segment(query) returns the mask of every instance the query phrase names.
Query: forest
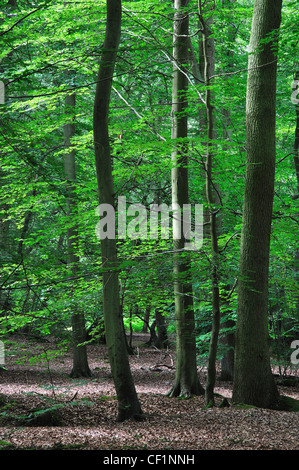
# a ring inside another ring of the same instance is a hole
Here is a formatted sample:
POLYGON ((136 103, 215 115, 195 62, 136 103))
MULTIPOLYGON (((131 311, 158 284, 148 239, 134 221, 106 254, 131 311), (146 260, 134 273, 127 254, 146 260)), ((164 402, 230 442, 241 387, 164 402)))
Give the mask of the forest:
POLYGON ((136 464, 134 451, 149 451, 148 465, 187 463, 188 453, 203 450, 298 450, 299 420, 299 255, 298 236, 299 166, 299 0, 52 0, 0 0, 0 450, 75 450, 128 451, 131 461, 109 454, 104 464, 136 464))

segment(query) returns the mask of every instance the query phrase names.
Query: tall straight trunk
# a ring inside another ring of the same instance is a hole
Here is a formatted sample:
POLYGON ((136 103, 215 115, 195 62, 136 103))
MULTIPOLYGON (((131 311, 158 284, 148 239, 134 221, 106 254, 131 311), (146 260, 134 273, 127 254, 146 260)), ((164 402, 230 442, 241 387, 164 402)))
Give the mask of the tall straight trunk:
POLYGON ((294 83, 292 87, 292 93, 296 96, 296 100, 294 101, 295 107, 296 119, 296 123, 294 141, 294 162, 297 184, 297 193, 294 198, 299 198, 299 104, 298 100, 299 92, 299 70, 295 72, 294 83))
POLYGON ((142 333, 148 333, 146 332, 150 329, 149 327, 150 315, 151 309, 151 305, 147 305, 145 310, 144 317, 144 321, 142 329, 142 333))
POLYGON ((271 370, 268 342, 268 284, 270 243, 275 174, 275 124, 278 33, 281 20, 282 0, 256 0, 254 4, 249 55, 246 108, 247 148, 247 158, 241 241, 238 308, 235 353, 235 366, 233 390, 233 401, 250 404, 261 407, 274 407, 279 399, 271 370))
POLYGON ((202 44, 204 64, 204 74, 206 90, 206 107, 207 129, 207 149, 205 170, 206 174, 206 196, 209 213, 209 221, 211 245, 212 261, 211 281, 212 283, 212 321, 211 336, 209 348, 206 389, 205 394, 206 405, 214 405, 214 389, 216 378, 216 363, 220 322, 220 307, 219 284, 219 275, 218 260, 219 256, 218 247, 217 218, 217 211, 215 205, 216 200, 215 193, 215 185, 213 181, 213 170, 214 122, 211 86, 211 74, 212 56, 214 59, 214 53, 213 42, 209 41, 210 32, 208 25, 203 16, 202 2, 199 0, 199 15, 202 27, 202 44))
POLYGON ((188 58, 188 43, 189 21, 187 9, 188 0, 175 0, 174 5, 175 10, 174 21, 174 43, 173 54, 175 61, 173 73, 172 108, 172 137, 173 141, 172 164, 172 205, 179 210, 174 210, 173 221, 174 233, 181 234, 180 238, 174 240, 174 258, 173 262, 176 329, 176 375, 174 384, 168 395, 189 397, 193 395, 204 393, 197 373, 194 311, 193 309, 192 284, 190 270, 190 259, 187 252, 182 252, 185 245, 185 240, 182 232, 181 215, 180 211, 188 201, 188 175, 187 142, 176 142, 177 139, 186 139, 188 134, 187 125, 187 99, 188 81, 184 71, 188 58))
MULTIPOLYGON (((68 211, 68 216, 70 220, 75 219, 74 224, 67 229, 67 247, 68 251, 67 258, 68 267, 73 277, 76 278, 79 270, 79 258, 77 254, 78 246, 78 229, 76 220, 78 216, 77 203, 75 189, 76 174, 75 165, 75 152, 72 148, 71 140, 75 133, 75 126, 74 122, 75 116, 75 93, 65 96, 65 113, 68 119, 64 127, 64 144, 65 148, 64 161, 64 168, 66 180, 66 184, 68 195, 67 201, 68 211)), ((87 350, 86 345, 82 344, 86 341, 86 331, 84 314, 78 310, 75 302, 73 307, 72 316, 73 356, 73 365, 71 373, 71 377, 89 377, 92 375, 88 365, 87 350)), ((69 295, 72 295, 72 290, 76 289, 76 280, 74 280, 72 289, 69 295)))
MULTIPOLYGON (((221 372, 220 379, 232 381, 233 379, 234 363, 234 333, 228 333, 220 337, 220 343, 225 346, 226 351, 221 361, 221 372)), ((222 112, 223 118, 223 137, 230 140, 232 129, 232 110, 230 109, 224 108, 222 112)), ((236 40, 237 30, 234 24, 233 19, 231 14, 229 14, 227 38, 230 45, 236 40)), ((229 46, 226 52, 227 60, 226 72, 232 72, 235 68, 233 53, 229 46)), ((236 323, 231 319, 221 320, 221 327, 226 329, 227 328, 233 329, 236 323)), ((233 10, 236 0, 222 0, 222 8, 233 10)), ((224 316, 228 316, 229 300, 225 292, 225 295, 221 297, 221 301, 227 312, 224 316)), ((227 294, 230 290, 231 286, 227 285, 223 288, 227 294)))
MULTIPOLYGON (((132 417, 139 419, 143 417, 130 368, 126 341, 124 333, 120 301, 117 254, 116 240, 112 238, 101 238, 101 251, 103 272, 102 276, 103 282, 103 300, 106 341, 111 369, 118 400, 118 420, 123 421, 132 417)), ((99 67, 94 105, 93 124, 96 169, 100 203, 108 204, 114 208, 114 192, 108 128, 108 116, 113 76, 121 32, 121 0, 107 0, 107 17, 105 38, 99 67)))
MULTIPOLYGON (((299 102, 297 101, 295 102, 296 122, 294 144, 294 164, 297 182, 296 191, 294 198, 295 199, 299 198, 299 102)), ((294 271, 295 279, 298 286, 299 278, 299 250, 296 248, 294 259, 294 271)), ((299 71, 296 71, 293 92, 296 92, 296 96, 298 100, 299 88, 299 71)), ((299 297, 297 294, 296 302, 297 312, 297 316, 299 316, 299 297)))
MULTIPOLYGON (((235 326, 234 320, 224 318, 229 316, 229 299, 231 288, 234 289, 234 287, 227 284, 224 288, 224 295, 221 295, 221 302, 222 306, 221 317, 221 328, 219 341, 225 349, 224 355, 221 360, 221 369, 220 380, 227 381, 233 381, 234 361, 234 332, 228 333, 224 335, 221 330, 230 328, 229 329, 233 330, 235 326), (226 309, 226 313, 222 312, 226 309)), ((223 127, 223 138, 230 140, 232 132, 232 110, 227 108, 222 109, 223 127)), ((236 41, 237 30, 234 24, 233 15, 229 12, 227 23, 228 30, 227 33, 227 38, 229 45, 236 41)), ((235 68, 233 52, 229 46, 226 52, 227 64, 224 70, 228 73, 232 72, 235 68)), ((233 12, 236 0, 222 0, 222 7, 233 12)), ((223 254, 221 255, 222 264, 227 264, 223 254)), ((227 151, 229 148, 227 145, 227 151)))

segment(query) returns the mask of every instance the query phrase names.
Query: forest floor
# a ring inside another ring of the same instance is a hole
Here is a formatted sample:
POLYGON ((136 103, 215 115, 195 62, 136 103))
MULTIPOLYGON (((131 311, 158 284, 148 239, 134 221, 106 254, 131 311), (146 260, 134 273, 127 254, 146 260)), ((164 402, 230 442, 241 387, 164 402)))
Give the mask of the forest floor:
MULTIPOLYGON (((166 396, 173 383, 175 372, 175 350, 161 351, 147 345, 148 335, 134 336, 136 354, 129 357, 136 388, 146 420, 141 422, 131 421, 117 423, 117 402, 105 345, 88 345, 89 366, 94 376, 87 379, 71 379, 72 355, 70 351, 51 359, 46 363, 32 364, 32 359, 45 350, 55 349, 53 345, 34 343, 21 339, 17 348, 16 343, 6 356, 5 370, 0 376, 0 450, 128 450, 298 450, 299 413, 252 408, 238 408, 234 406, 205 408, 204 396, 197 396, 190 399, 170 398, 166 396), (39 415, 33 411, 39 409, 41 418, 43 411, 55 408, 60 421, 46 424, 41 420, 31 424, 29 417, 39 415), (22 364, 18 363, 22 355, 24 360, 22 364)), ((226 397, 230 403, 233 383, 217 381, 215 392, 220 395, 216 399, 216 406, 226 397)), ((299 399, 299 385, 278 387, 281 394, 299 399)), ((205 366, 199 369, 200 382, 205 386, 205 366)))

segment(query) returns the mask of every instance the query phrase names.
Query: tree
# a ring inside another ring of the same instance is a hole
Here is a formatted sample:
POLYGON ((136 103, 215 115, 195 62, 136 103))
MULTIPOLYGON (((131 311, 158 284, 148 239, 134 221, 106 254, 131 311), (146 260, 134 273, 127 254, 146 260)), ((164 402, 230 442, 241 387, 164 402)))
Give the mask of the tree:
POLYGON ((247 156, 240 257, 239 290, 235 353, 235 369, 233 391, 233 401, 251 404, 262 407, 271 407, 277 403, 278 394, 271 371, 268 341, 268 286, 270 239, 274 189, 276 144, 275 139, 276 89, 278 36, 281 19, 282 0, 255 0, 252 22, 248 68, 246 108, 247 156))
MULTIPOLYGON (((69 222, 67 232, 67 249, 68 247, 67 260, 68 266, 71 274, 74 278, 72 289, 74 292, 77 283, 76 279, 79 273, 79 258, 78 254, 79 244, 79 239, 78 228, 76 224, 78 217, 76 190, 75 184, 76 182, 75 151, 71 141, 75 133, 75 127, 74 123, 75 117, 75 93, 71 93, 65 97, 65 112, 69 120, 64 124, 64 143, 65 149, 64 162, 64 166, 66 181, 66 190, 68 194, 67 202, 67 206, 68 217, 76 223, 74 225, 69 222)), ((88 365, 87 352, 85 343, 86 339, 85 319, 83 313, 79 311, 75 301, 72 313, 73 354, 73 367, 71 373, 71 377, 89 377, 92 375, 88 365)))
POLYGON ((296 71, 294 78, 294 81, 292 85, 292 95, 295 106, 296 124, 295 128, 294 147, 294 163, 296 176, 297 186, 297 191, 296 198, 298 198, 299 196, 299 102, 298 98, 299 92, 299 71, 296 71))
MULTIPOLYGON (((295 106, 295 111, 296 121, 294 141, 294 164, 296 176, 296 183, 297 181, 296 189, 296 193, 293 197, 293 199, 299 199, 299 102, 298 98, 299 88, 299 71, 296 69, 295 78, 292 87, 293 94, 295 94, 296 98, 294 102, 295 106)), ((299 250, 296 248, 294 259, 294 275, 297 286, 299 281, 299 250)), ((299 297, 297 294, 296 304, 297 316, 297 321, 299 316, 299 297)))
MULTIPOLYGON (((131 373, 121 314, 119 288, 116 239, 107 237, 101 239, 101 248, 102 264, 104 317, 107 346, 113 378, 118 399, 118 420, 123 421, 131 417, 142 419, 142 413, 131 373)), ((101 59, 99 67, 94 105, 93 123, 95 158, 100 204, 107 204, 111 207, 115 207, 108 124, 108 117, 113 75, 121 33, 121 0, 107 0, 107 17, 105 37, 101 59)))
POLYGON ((174 19, 174 39, 173 54, 174 60, 172 98, 172 137, 173 141, 172 162, 172 202, 173 206, 174 256, 173 266, 176 327, 176 375, 174 384, 168 396, 183 396, 187 397, 204 393, 197 374, 194 312, 193 307, 192 281, 190 271, 190 261, 188 253, 184 252, 185 240, 182 230, 182 216, 181 212, 183 205, 189 203, 188 189, 187 137, 188 133, 187 100, 188 80, 186 74, 186 64, 188 57, 189 14, 187 8, 189 0, 175 0, 174 6, 175 10, 174 19))
POLYGON ((199 0, 199 15, 202 27, 202 46, 204 66, 204 74, 206 90, 205 100, 207 124, 207 145, 205 171, 206 175, 206 196, 209 213, 209 221, 211 244, 211 255, 212 265, 211 272, 212 294, 212 325, 208 361, 207 380, 205 394, 206 404, 210 405, 214 404, 214 389, 216 378, 216 364, 218 340, 220 325, 220 306, 219 283, 219 259, 217 224, 217 215, 218 211, 215 205, 216 198, 215 193, 215 185, 213 181, 213 149, 215 136, 214 125, 214 119, 211 88, 212 82, 211 78, 214 67, 214 40, 208 49, 208 40, 210 33, 207 22, 203 16, 202 2, 199 0))

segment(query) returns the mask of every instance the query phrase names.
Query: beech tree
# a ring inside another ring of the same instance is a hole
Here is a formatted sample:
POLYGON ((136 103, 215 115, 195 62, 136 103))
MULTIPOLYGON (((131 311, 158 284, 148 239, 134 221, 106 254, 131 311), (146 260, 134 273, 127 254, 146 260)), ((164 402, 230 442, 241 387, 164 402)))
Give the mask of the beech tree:
MULTIPOLYGON (((75 156, 75 151, 72 147, 72 139, 75 133, 75 93, 71 93, 65 97, 65 112, 69 120, 64 124, 64 144, 65 148, 64 163, 64 167, 66 180, 67 202, 67 210, 69 218, 76 221, 78 216, 77 200, 76 195, 76 179, 75 156)), ((71 377, 91 377, 91 372, 88 365, 87 351, 85 342, 86 338, 85 319, 83 313, 79 311, 78 305, 74 305, 72 313, 73 354, 73 367, 71 373, 71 377)), ((67 263, 71 276, 75 279, 79 273, 79 263, 78 250, 79 238, 78 229, 76 225, 69 224, 67 231, 67 246, 68 250, 67 257, 67 263)), ((73 292, 76 288, 76 279, 72 287, 73 292)))
POLYGON ((216 378, 216 365, 218 341, 220 325, 220 305, 219 282, 219 249, 218 251, 217 215, 218 211, 216 207, 217 195, 215 188, 215 183, 213 182, 214 152, 214 143, 215 137, 214 124, 215 118, 213 112, 213 97, 211 89, 212 83, 211 78, 213 74, 215 66, 214 62, 215 58, 214 43, 213 39, 209 41, 209 37, 210 33, 208 25, 208 21, 204 18, 202 1, 199 1, 199 14, 202 30, 202 47, 204 67, 204 76, 206 89, 205 98, 207 129, 207 144, 205 168, 206 178, 206 197, 209 214, 209 222, 211 245, 211 259, 212 263, 211 272, 212 296, 212 319, 211 336, 209 350, 207 376, 205 395, 207 405, 214 405, 214 389, 216 378))
POLYGON ((235 365, 233 395, 233 401, 251 404, 262 407, 271 407, 277 403, 278 395, 270 366, 268 322, 268 287, 270 240, 274 191, 276 144, 275 122, 276 108, 276 87, 278 40, 281 17, 282 0, 255 0, 252 21, 248 67, 246 108, 247 152, 246 173, 240 255, 240 263, 238 309, 235 352, 235 365))
POLYGON ((181 212, 184 204, 188 204, 189 200, 188 193, 188 146, 186 140, 188 136, 187 98, 188 82, 186 74, 186 68, 188 57, 188 42, 189 26, 188 0, 175 0, 173 58, 174 56, 172 98, 172 137, 173 141, 172 162, 172 199, 173 209, 173 226, 174 236, 179 234, 179 238, 174 238, 174 263, 173 267, 176 328, 176 375, 174 384, 168 396, 188 396, 204 393, 197 372, 196 355, 195 328, 193 304, 192 283, 190 272, 190 260, 187 252, 184 252, 185 240, 182 228, 182 216, 181 212))
MULTIPOLYGON (((136 420, 142 418, 142 413, 133 380, 129 364, 126 340, 124 333, 122 315, 120 303, 119 285, 116 238, 102 238, 101 243, 102 271, 103 285, 103 301, 106 341, 114 383, 118 399, 118 420, 123 421, 133 416, 136 420)), ((107 16, 105 37, 101 59, 99 67, 94 105, 93 122, 95 157, 99 196, 99 204, 108 204, 115 208, 113 181, 108 124, 109 107, 113 76, 121 32, 121 0, 107 0, 107 16)))

